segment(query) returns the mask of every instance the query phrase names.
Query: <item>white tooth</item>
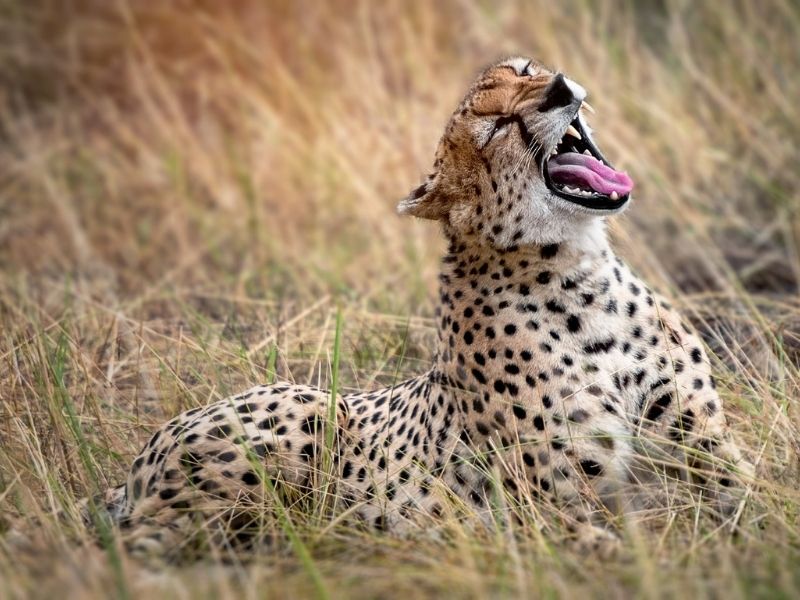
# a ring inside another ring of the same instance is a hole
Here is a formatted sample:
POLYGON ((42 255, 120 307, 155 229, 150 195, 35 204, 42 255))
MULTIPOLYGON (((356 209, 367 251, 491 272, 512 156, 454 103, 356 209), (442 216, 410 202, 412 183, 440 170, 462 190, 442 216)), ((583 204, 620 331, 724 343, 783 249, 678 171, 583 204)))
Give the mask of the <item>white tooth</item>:
POLYGON ((591 156, 591 152, 587 149, 588 150, 584 150, 583 154, 589 156, 591 156))
POLYGON ((617 200, 619 197, 617 192, 616 191, 612 191, 611 195, 610 193, 610 198, 613 200, 617 200))
POLYGON ((581 105, 581 108, 585 109, 588 113, 595 114, 595 110, 589 103, 584 100, 581 105))
POLYGON ((576 128, 572 125, 569 125, 569 126, 566 131, 566 134, 571 135, 576 138, 580 140, 582 140, 582 138, 580 134, 576 128))

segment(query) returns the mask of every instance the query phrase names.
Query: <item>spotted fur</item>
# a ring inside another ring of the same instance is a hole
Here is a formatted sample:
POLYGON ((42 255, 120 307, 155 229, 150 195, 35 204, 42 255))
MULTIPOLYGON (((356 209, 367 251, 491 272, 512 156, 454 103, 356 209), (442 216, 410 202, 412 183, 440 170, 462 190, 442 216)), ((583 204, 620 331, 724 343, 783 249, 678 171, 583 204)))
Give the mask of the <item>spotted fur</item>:
POLYGON ((373 527, 400 531, 449 509, 453 498, 492 521, 498 484, 524 508, 530 500, 555 506, 579 535, 604 529, 608 512, 625 510, 624 493, 639 480, 642 453, 656 450, 677 464, 704 470, 702 482, 725 515, 737 501, 741 472, 749 468, 729 437, 722 406, 702 343, 673 309, 613 254, 605 235, 604 220, 612 211, 574 206, 549 192, 542 178, 542 161, 557 143, 580 105, 582 89, 575 84, 553 96, 555 74, 533 61, 512 58, 490 67, 479 76, 445 128, 431 175, 400 204, 399 212, 439 221, 450 246, 442 262, 437 313, 438 347, 435 361, 425 373, 388 388, 338 396, 307 386, 282 384, 255 387, 242 394, 180 414, 155 432, 133 463, 124 486, 108 492, 105 502, 133 548, 162 552, 176 548, 186 539, 189 524, 224 516, 227 529, 251 508, 323 485, 325 472, 334 472, 335 495, 357 517, 373 527))

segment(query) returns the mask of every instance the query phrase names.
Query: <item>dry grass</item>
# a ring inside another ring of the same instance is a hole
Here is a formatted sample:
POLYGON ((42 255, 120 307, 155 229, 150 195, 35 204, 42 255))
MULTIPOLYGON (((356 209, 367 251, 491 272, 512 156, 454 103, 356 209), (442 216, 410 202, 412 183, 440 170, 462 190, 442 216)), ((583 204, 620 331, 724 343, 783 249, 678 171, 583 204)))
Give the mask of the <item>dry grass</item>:
POLYGON ((790 0, 756 2, 487 2, 203 1, 0 0, 0 409, 0 524, 43 522, 34 551, 11 551, 0 538, 0 596, 143 597, 155 593, 208 597, 575 596, 797 597, 800 591, 798 432, 800 377, 800 183, 797 142, 800 137, 800 11, 790 0), (600 143, 637 180, 637 202, 614 227, 615 244, 641 274, 662 290, 674 294, 713 348, 730 419, 759 469, 739 537, 733 540, 693 510, 666 509, 653 533, 629 536, 630 553, 608 565, 547 544, 534 535, 477 534, 451 524, 447 540, 390 538, 295 521, 307 561, 292 543, 245 564, 221 554, 200 563, 149 573, 110 547, 78 546, 51 514, 90 492, 120 481, 131 458, 154 425, 179 411, 271 378, 328 383, 337 308, 345 315, 340 374, 343 388, 360 389, 421 371, 432 350, 432 302, 440 243, 434 226, 394 217, 392 208, 429 166, 440 129, 476 69, 507 51, 530 54, 567 72, 590 90, 600 143))

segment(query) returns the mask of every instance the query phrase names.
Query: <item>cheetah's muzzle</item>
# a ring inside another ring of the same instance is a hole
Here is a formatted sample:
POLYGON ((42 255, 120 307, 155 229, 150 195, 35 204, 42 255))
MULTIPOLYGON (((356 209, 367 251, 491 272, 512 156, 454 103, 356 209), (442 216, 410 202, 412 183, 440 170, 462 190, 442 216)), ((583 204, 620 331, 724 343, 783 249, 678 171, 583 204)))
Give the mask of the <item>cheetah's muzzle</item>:
POLYGON ((629 200, 633 184, 627 173, 615 170, 593 142, 579 110, 574 117, 559 143, 548 158, 544 160, 542 166, 545 183, 550 191, 558 197, 590 209, 605 210, 618 210, 629 200))

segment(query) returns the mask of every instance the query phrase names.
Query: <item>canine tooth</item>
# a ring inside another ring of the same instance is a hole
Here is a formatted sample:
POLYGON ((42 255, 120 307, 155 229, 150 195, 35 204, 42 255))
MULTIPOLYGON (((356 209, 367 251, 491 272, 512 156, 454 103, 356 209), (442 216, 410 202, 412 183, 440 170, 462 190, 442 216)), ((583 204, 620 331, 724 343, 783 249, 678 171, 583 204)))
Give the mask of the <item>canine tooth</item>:
POLYGON ((582 138, 580 134, 576 128, 572 125, 571 126, 570 124, 565 133, 572 136, 578 138, 576 139, 582 140, 582 138))
POLYGON ((591 152, 587 149, 585 150, 584 150, 583 154, 589 156, 591 156, 591 152))
POLYGON ((617 200, 619 197, 617 192, 616 191, 612 191, 611 195, 610 193, 610 198, 613 200, 617 200))
POLYGON ((581 108, 585 109, 588 113, 595 114, 595 110, 586 100, 582 101, 581 108))

